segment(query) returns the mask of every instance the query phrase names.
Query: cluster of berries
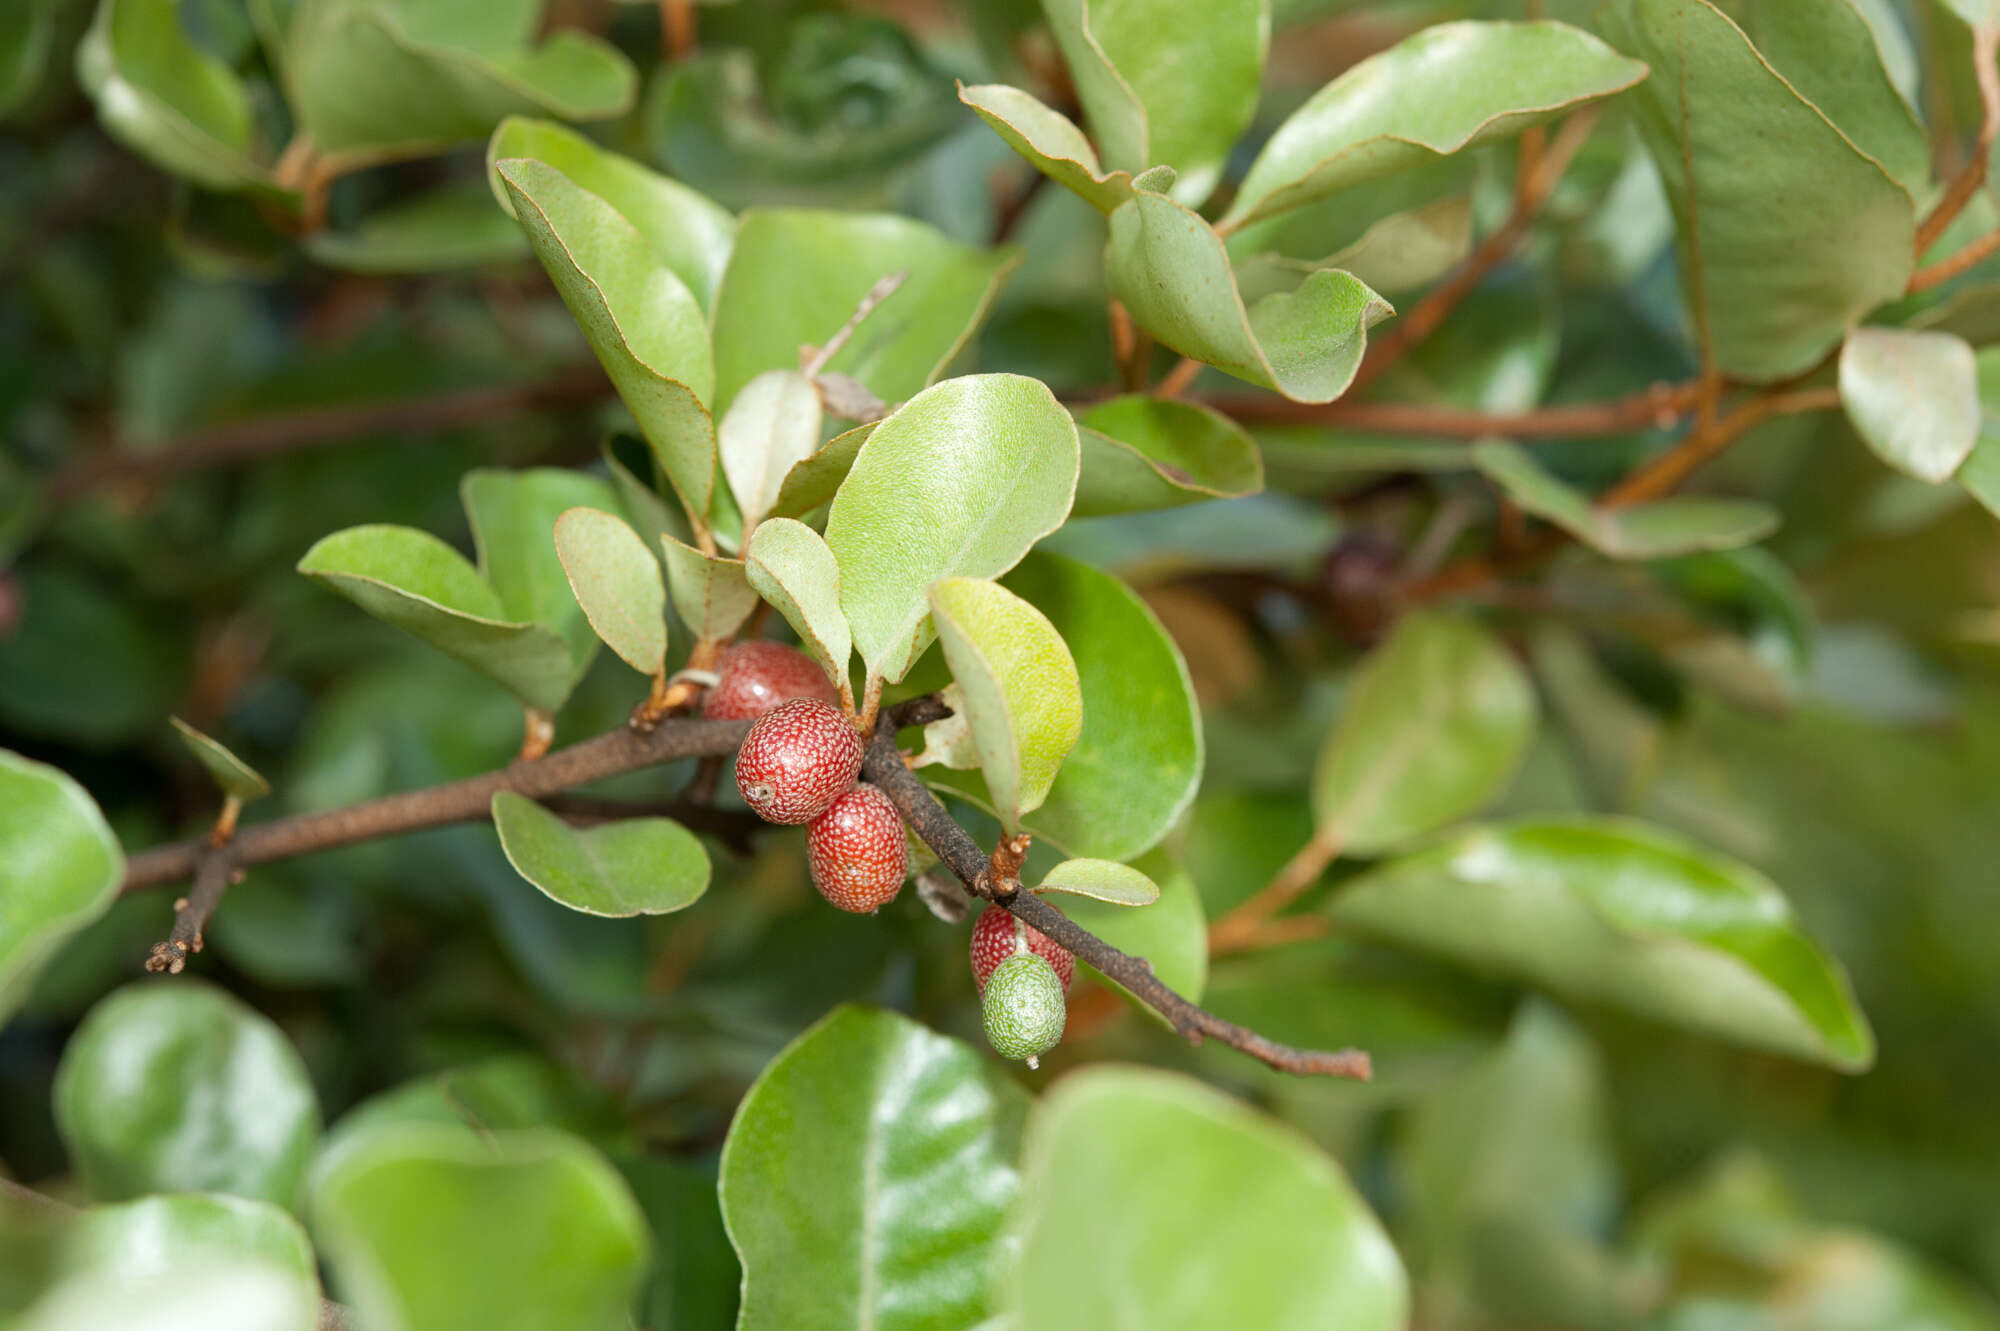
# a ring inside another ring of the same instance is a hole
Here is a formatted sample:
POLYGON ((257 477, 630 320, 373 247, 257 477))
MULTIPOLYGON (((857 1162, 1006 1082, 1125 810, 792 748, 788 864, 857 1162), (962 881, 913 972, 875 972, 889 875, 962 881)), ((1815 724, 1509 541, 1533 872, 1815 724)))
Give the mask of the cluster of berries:
MULTIPOLYGON (((908 847, 899 815, 890 800, 875 786, 857 782, 865 750, 830 681, 810 657, 777 643, 753 639, 731 646, 720 660, 717 681, 704 698, 703 715, 715 719, 754 719, 737 755, 736 781, 745 803, 768 822, 808 826, 808 850, 813 883, 830 904, 847 911, 870 914, 897 897, 908 871, 908 847)), ((998 1053, 1037 1066, 1038 1057, 1060 1041, 1066 1022, 1066 997, 1076 969, 1074 956, 999 906, 991 906, 978 918, 971 939, 971 962, 989 1042, 998 1053)))
POLYGON ((853 913, 872 913, 897 897, 908 871, 908 850, 901 820, 890 800, 875 786, 857 782, 864 755, 863 742, 837 704, 839 695, 814 661, 792 648, 760 639, 730 646, 719 664, 717 684, 704 696, 703 715, 714 719, 755 719, 737 754, 737 786, 748 806, 768 822, 792 825, 807 824, 811 875, 817 889, 834 906, 853 913))

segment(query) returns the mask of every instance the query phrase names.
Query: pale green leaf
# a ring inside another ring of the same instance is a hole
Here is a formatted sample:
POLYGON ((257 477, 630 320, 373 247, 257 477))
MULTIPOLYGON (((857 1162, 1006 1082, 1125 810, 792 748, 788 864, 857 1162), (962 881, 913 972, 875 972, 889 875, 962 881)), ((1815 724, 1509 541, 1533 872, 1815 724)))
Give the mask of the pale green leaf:
POLYGON ((850 630, 840 603, 841 572, 823 537, 805 525, 789 518, 771 518, 757 525, 744 558, 746 577, 756 593, 779 611, 844 694, 849 686, 850 630))
POLYGON ((656 675, 663 671, 667 639, 665 623, 665 593, 659 562, 636 532, 620 518, 593 508, 577 507, 560 514, 553 528, 554 545, 570 586, 592 629, 621 659, 643 674, 656 675))
POLYGON ((1849 419, 1865 443, 1888 465, 1935 485, 1950 478, 1973 450, 1981 429, 1981 407, 1974 353, 1965 340, 1948 333, 1865 326, 1850 332, 1841 350, 1838 371, 1839 392, 1849 419))
POLYGON ((964 702, 969 726, 987 786, 1004 825, 1011 832, 1019 828, 1022 816, 1040 807, 1082 728, 1082 701, 1075 662, 1048 617, 997 583, 973 578, 946 578, 931 586, 930 602, 939 638, 964 702))
POLYGON ((1105 171, 1088 139, 1072 121, 1019 88, 997 84, 968 86, 959 84, 959 99, 974 110, 1007 144, 1049 178, 1079 194, 1100 211, 1108 213, 1131 196, 1131 179, 1128 171, 1105 171))
POLYGON ((861 447, 876 427, 871 423, 856 426, 841 433, 794 466, 786 473, 767 516, 801 518, 830 501, 849 471, 861 447))
POLYGON ((715 488, 716 454, 713 422, 706 405, 716 381, 705 316, 692 293, 642 233, 614 207, 547 164, 529 159, 503 159, 494 164, 534 249, 634 418, 690 516, 704 521, 715 488))
POLYGON ((554 467, 510 471, 481 468, 465 473, 459 489, 474 539, 480 573, 497 594, 507 619, 538 623, 563 639, 573 662, 573 676, 580 678, 595 655, 598 642, 573 594, 553 540, 554 524, 563 513, 578 507, 610 508, 617 498, 609 483, 582 472, 554 467))
POLYGON ((418 274, 512 262, 527 257, 528 244, 518 224, 494 205, 489 191, 476 182, 458 182, 409 198, 364 215, 353 228, 318 230, 307 237, 303 246, 312 259, 328 267, 368 274, 418 274))
POLYGON ((1014 1157, 1027 1096, 971 1049, 891 1013, 842 1006, 798 1038, 765 1069, 738 1108, 722 1153, 720 1191, 725 1224, 745 1270, 739 1331, 898 1331, 971 1326, 984 1316, 996 1235, 1017 1190, 1014 1157))
POLYGON ((507 620, 498 594, 456 550, 426 533, 405 527, 375 525, 352 528, 324 537, 303 555, 297 569, 378 618, 418 637, 502 684, 529 706, 554 712, 569 695, 574 662, 563 639, 540 624, 507 620))
POLYGON ((117 896, 124 872, 124 859, 118 842, 91 797, 76 781, 57 769, 0 748, 0 1022, 6 1019, 29 989, 38 971, 68 938, 104 914, 117 896))
POLYGON ((664 533, 660 539, 664 553, 668 588, 677 614, 698 640, 725 641, 734 635, 756 607, 759 597, 748 581, 743 560, 708 555, 664 533))
POLYGON ((706 891, 710 870, 707 855, 694 835, 672 819, 653 817, 624 819, 589 828, 575 829, 531 800, 509 791, 498 791, 491 800, 491 817, 505 854, 518 873, 555 901, 586 914, 611 917, 664 914, 686 908, 706 891))
POLYGON ((1602 1001, 1693 1030, 1848 1070, 1861 1070, 1873 1060, 1874 1040, 1838 966, 1803 934, 1780 890, 1757 871, 1644 824, 1617 819, 1549 818, 1479 827, 1382 866, 1345 886, 1330 907, 1336 921, 1494 973, 1517 977, 1567 996, 1602 1001))
POLYGON ((199 761, 224 794, 245 801, 257 799, 271 792, 269 784, 264 777, 220 743, 177 717, 170 717, 170 722, 189 750, 199 761))
POLYGON ((1015 565, 1035 542, 1060 525, 1071 507, 1080 463, 1075 425, 1044 384, 1016 375, 983 375, 950 380, 921 393, 868 435, 832 504, 825 535, 841 572, 841 600, 855 643, 871 673, 894 683, 902 678, 930 638, 928 590, 941 577, 995 577, 1015 565))
POLYGON ((1585 103, 1627 89, 1647 76, 1644 64, 1623 57, 1591 35, 1558 22, 1465 22, 1432 25, 1358 64, 1325 87, 1280 126, 1253 163, 1224 219, 1225 229, 1308 203, 1344 188, 1542 124, 1585 103))
POLYGON ((741 389, 720 422, 717 433, 721 467, 742 513, 744 530, 752 532, 773 505, 790 470, 820 449, 822 412, 819 396, 811 380, 798 370, 771 370, 757 376, 741 389))
MULTIPOLYGON (((1155 884, 1159 898, 1142 910, 1132 910, 1124 903, 1073 895, 1061 903, 1060 909, 1075 922, 1118 949, 1147 960, 1158 980, 1192 1001, 1200 1002, 1208 977, 1208 921, 1198 890, 1182 865, 1160 847, 1134 861, 1133 868, 1155 884)), ((1151 1008, 1133 999, 1134 1006, 1163 1021, 1151 1008)))
POLYGON ((77 80, 92 98, 108 134, 157 165, 215 190, 231 191, 266 184, 268 173, 249 156, 254 126, 249 91, 228 66, 194 43, 182 27, 175 0, 99 0, 96 15, 77 52, 77 80))
POLYGON ((1110 861, 1086 858, 1066 860, 1052 868, 1035 887, 1036 892, 1057 892, 1128 907, 1151 905, 1158 901, 1161 895, 1159 887, 1143 872, 1130 866, 1110 861))
POLYGON ((1238 497, 1261 490, 1264 480, 1262 456, 1248 434, 1220 413, 1201 405, 1128 394, 1093 406, 1079 416, 1082 464, 1073 516, 1080 517, 1163 508, 1218 498, 1238 497))
POLYGON ((1113 1327, 1145 1327, 1149 1331, 1214 1331, 1218 1328, 1285 1328, 1289 1331, 1402 1331, 1409 1311, 1408 1281, 1385 1232, 1335 1162, 1303 1135, 1186 1076, 1147 1069, 1099 1067, 1066 1076, 1040 1101, 1029 1121, 1022 1167, 1022 1201, 1012 1224, 1019 1251, 1010 1254, 998 1282, 999 1301, 1020 1327, 1039 1331, 1101 1331, 1113 1327))
POLYGON ((1976 357, 1976 371, 1981 410, 1978 443, 1959 470, 1958 481, 1981 505, 1996 516, 2000 516, 2000 347, 1983 348, 1976 357))
POLYGON ((1779 524, 1776 510, 1758 501, 1709 496, 1674 496, 1634 506, 1610 508, 1594 505, 1589 497, 1544 469, 1527 450, 1511 443, 1491 441, 1474 446, 1473 463, 1525 511, 1552 522, 1591 547, 1613 558, 1643 560, 1744 546, 1769 534, 1779 524))
MULTIPOLYGON (((1405 212, 1393 213, 1378 220, 1352 242, 1325 257, 1301 259, 1277 252, 1256 253, 1236 263, 1236 277, 1245 300, 1253 302, 1272 292, 1293 290, 1309 274, 1324 269, 1342 269, 1378 292, 1391 296, 1428 286, 1456 268, 1470 253, 1473 239, 1471 199, 1456 194, 1405 212)), ((1240 239, 1229 245, 1232 253, 1239 252, 1240 239)))

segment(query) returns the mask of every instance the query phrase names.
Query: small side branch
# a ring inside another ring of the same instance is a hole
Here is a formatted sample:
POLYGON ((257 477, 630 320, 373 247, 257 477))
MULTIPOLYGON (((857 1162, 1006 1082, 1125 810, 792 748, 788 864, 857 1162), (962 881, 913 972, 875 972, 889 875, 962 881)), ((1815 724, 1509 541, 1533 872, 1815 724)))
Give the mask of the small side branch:
POLYGON ((1375 432, 1466 439, 1496 436, 1515 438, 1562 438, 1619 435, 1642 429, 1670 429, 1693 410, 1699 393, 1697 381, 1659 383, 1625 397, 1598 402, 1549 405, 1520 412, 1500 413, 1414 403, 1340 400, 1325 404, 1298 403, 1267 394, 1204 395, 1202 402, 1239 422, 1249 424, 1313 424, 1375 432))
POLYGON ((210 846, 198 852, 193 885, 189 893, 174 902, 174 921, 167 940, 153 946, 144 965, 147 972, 177 974, 182 972, 190 956, 204 949, 204 932, 228 888, 239 875, 228 848, 210 846))
MULTIPOLYGON (((1989 153, 2000 130, 2000 26, 1976 25, 1973 30, 1973 60, 1982 106, 1982 120, 1974 152, 1931 212, 1917 229, 1915 250, 1920 259, 1940 238, 1984 184, 1987 175, 1989 153)), ((1910 290, 1921 290, 1913 278, 1910 290)))

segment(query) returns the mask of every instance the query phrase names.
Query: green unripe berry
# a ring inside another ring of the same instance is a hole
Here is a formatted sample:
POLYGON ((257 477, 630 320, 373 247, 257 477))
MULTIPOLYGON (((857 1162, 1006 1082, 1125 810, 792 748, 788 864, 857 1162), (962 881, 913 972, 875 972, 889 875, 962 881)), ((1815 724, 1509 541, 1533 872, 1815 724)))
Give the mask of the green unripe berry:
POLYGON ((985 1031, 993 1049, 1005 1057, 1023 1060, 1031 1067, 1037 1067, 1039 1055, 1054 1047, 1061 1039, 1067 1021, 1063 984, 1048 960, 1026 952, 1003 961, 990 975, 982 998, 985 1031))

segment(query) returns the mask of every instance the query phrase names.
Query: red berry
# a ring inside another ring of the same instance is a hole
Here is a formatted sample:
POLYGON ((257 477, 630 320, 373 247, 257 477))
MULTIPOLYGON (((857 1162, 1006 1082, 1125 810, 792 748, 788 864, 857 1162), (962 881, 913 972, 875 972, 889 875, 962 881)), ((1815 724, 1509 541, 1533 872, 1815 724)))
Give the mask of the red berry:
POLYGON ((1054 968, 1065 992, 1069 991, 1074 977, 1076 962, 1074 955, 1002 907, 995 905, 988 907, 978 918, 971 936, 970 955, 976 985, 982 994, 993 972, 1007 959, 1018 954, 1032 954, 1042 958, 1054 968))
POLYGON ((718 682, 705 693, 701 713, 709 719, 755 719, 794 697, 814 699, 837 707, 840 694, 819 664, 801 651, 770 640, 754 639, 739 642, 726 649, 718 662, 718 682))
POLYGON ((892 802, 877 787, 862 783, 839 797, 812 823, 807 837, 812 878, 819 891, 834 907, 854 913, 871 913, 896 898, 908 872, 908 851, 902 822, 892 802))
POLYGON ((802 825, 821 815, 835 799, 853 787, 863 759, 863 747, 849 720, 838 710, 817 700, 795 699, 778 706, 754 722, 739 749, 736 767, 737 786, 748 806, 769 822, 802 825))

